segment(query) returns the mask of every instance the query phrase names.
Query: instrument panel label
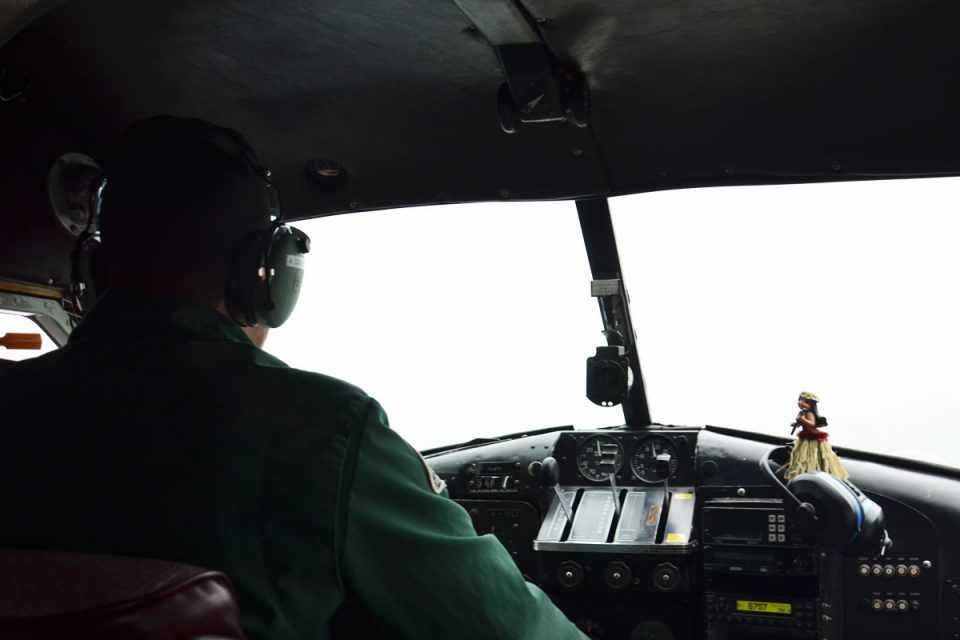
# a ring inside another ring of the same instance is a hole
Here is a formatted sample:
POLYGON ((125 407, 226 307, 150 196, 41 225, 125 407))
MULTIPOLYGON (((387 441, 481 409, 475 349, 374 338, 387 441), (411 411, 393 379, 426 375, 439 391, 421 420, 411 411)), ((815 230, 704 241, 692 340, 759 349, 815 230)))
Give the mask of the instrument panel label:
POLYGON ((786 615, 792 615, 792 607, 791 603, 772 602, 745 600, 736 600, 736 610, 745 612, 786 615))

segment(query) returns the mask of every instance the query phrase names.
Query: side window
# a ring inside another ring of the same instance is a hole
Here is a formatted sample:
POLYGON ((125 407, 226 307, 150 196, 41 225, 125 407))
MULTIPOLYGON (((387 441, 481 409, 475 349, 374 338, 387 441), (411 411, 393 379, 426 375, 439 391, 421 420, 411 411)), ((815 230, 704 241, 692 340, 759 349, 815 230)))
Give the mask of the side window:
POLYGON ((0 342, 7 342, 2 339, 8 334, 40 334, 40 349, 19 349, 0 346, 0 360, 17 361, 38 356, 55 349, 56 345, 50 338, 30 317, 0 310, 0 342))

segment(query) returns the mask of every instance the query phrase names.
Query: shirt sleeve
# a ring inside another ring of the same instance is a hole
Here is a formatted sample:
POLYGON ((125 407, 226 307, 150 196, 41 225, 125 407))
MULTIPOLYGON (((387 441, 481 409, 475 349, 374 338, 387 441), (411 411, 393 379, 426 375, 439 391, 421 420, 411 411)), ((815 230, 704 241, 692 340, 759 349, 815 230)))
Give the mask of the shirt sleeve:
POLYGON ((445 495, 432 481, 424 461, 414 449, 387 426, 385 416, 377 403, 372 401, 360 437, 352 485, 349 493, 341 559, 341 577, 345 587, 385 626, 402 638, 456 637, 464 639, 517 639, 588 640, 538 587, 525 581, 509 554, 493 535, 477 536, 466 510, 445 495))

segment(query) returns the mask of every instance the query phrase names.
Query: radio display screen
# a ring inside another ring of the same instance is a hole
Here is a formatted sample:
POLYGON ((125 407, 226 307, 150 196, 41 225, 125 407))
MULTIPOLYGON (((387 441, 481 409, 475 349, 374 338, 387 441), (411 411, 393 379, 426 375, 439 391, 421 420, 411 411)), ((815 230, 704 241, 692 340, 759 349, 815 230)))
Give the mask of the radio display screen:
POLYGON ((736 600, 736 610, 742 612, 768 614, 792 615, 792 605, 789 603, 746 600, 736 600))

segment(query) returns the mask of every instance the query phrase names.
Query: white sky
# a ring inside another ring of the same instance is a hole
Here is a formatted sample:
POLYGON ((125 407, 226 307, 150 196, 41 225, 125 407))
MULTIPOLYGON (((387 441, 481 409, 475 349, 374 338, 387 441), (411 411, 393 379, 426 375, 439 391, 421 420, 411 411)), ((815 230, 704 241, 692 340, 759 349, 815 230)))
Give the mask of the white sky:
MULTIPOLYGON (((833 444, 958 465, 960 308, 957 298, 960 178, 689 190, 636 195, 611 201, 653 419, 668 424, 727 426, 788 436, 799 390, 818 392, 833 444)), ((603 426, 622 423, 622 410, 596 407, 585 399, 585 361, 603 341, 596 303, 589 295, 590 276, 573 202, 456 205, 353 214, 298 223, 313 239, 303 294, 292 320, 270 335, 266 348, 293 366, 330 374, 361 386, 383 404, 394 428, 418 448, 554 425, 603 426)))
MULTIPOLYGON (((801 389, 819 393, 833 443, 957 465, 960 397, 956 392, 960 354, 960 306, 957 297, 960 179, 942 179, 686 190, 636 195, 611 202, 654 421, 676 424, 711 424, 788 435, 801 389)), ((314 242, 301 304, 290 323, 272 335, 266 347, 292 365, 326 372, 357 384, 382 401, 394 428, 419 448, 552 425, 600 426, 622 422, 622 410, 597 408, 584 398, 584 361, 603 340, 595 301, 589 297, 589 271, 572 202, 459 205, 357 214, 304 222, 314 242)))

